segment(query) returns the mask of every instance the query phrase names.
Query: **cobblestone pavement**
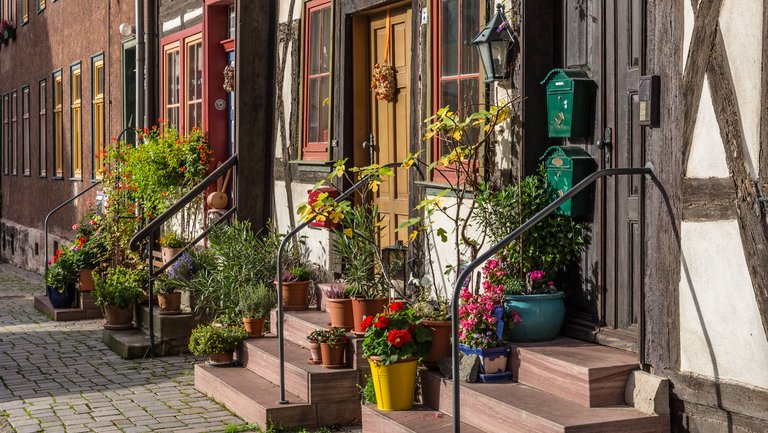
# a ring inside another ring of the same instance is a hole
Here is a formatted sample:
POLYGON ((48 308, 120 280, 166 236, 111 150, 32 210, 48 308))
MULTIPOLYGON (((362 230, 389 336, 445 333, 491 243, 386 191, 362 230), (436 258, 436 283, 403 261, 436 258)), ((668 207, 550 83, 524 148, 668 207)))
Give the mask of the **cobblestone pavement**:
POLYGON ((0 266, 0 433, 13 431, 7 424, 20 433, 44 431, 48 433, 67 432, 210 432, 224 431, 229 424, 242 425, 243 421, 194 389, 193 366, 195 358, 190 355, 141 360, 123 360, 109 350, 101 341, 101 321, 57 322, 50 321, 33 307, 33 294, 41 292, 39 278, 5 265, 0 266))

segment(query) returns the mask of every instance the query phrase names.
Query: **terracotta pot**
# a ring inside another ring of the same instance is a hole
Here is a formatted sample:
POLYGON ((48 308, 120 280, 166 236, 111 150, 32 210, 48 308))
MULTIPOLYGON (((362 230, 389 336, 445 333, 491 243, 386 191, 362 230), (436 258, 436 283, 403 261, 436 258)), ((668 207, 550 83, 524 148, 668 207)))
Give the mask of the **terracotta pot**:
POLYGON ((78 290, 81 292, 90 292, 94 290, 93 269, 86 269, 79 271, 79 286, 78 290))
POLYGON ((159 293, 157 296, 160 309, 161 313, 165 312, 168 313, 180 312, 181 302, 181 292, 175 292, 173 293, 167 293, 169 294, 159 293))
POLYGON ((326 343, 320 343, 320 349, 322 362, 322 366, 328 368, 340 368, 344 366, 345 350, 345 346, 343 345, 339 347, 332 347, 326 343))
POLYGON ((126 308, 122 308, 116 305, 107 305, 104 307, 105 319, 104 329, 117 330, 130 329, 132 328, 133 310, 133 306, 126 308))
POLYGON ((440 359, 451 356, 451 347, 450 343, 451 335, 451 321, 425 321, 420 322, 432 332, 432 339, 429 353, 423 358, 423 364, 430 369, 435 370, 438 368, 438 363, 440 359))
POLYGON ((384 311, 387 304, 387 299, 385 298, 374 299, 360 298, 353 298, 352 301, 353 316, 354 322, 354 332, 358 334, 364 333, 361 325, 364 317, 369 316, 373 316, 384 311))
POLYGON ((352 304, 352 299, 342 298, 344 299, 327 299, 327 308, 330 318, 330 326, 336 328, 343 328, 348 331, 354 330, 354 322, 352 304))
MULTIPOLYGON (((299 282, 283 282, 282 293, 282 302, 284 311, 293 311, 308 310, 308 291, 311 281, 301 281, 299 282)), ((277 282, 275 282, 276 288, 277 286, 277 282)))
POLYGON ((310 363, 315 364, 320 364, 322 359, 321 351, 320 349, 320 345, 317 343, 309 343, 308 347, 309 347, 311 355, 310 363))
POLYGON ((208 359, 209 363, 213 365, 220 364, 231 364, 233 361, 233 352, 228 352, 230 353, 226 353, 210 354, 208 355, 208 359))
POLYGON ((176 254, 180 253, 183 249, 184 248, 175 248, 163 247, 161 248, 162 258, 163 262, 166 263, 170 261, 176 254))
POLYGON ((243 318, 242 320, 245 328, 250 337, 262 337, 264 333, 264 328, 265 318, 243 318))

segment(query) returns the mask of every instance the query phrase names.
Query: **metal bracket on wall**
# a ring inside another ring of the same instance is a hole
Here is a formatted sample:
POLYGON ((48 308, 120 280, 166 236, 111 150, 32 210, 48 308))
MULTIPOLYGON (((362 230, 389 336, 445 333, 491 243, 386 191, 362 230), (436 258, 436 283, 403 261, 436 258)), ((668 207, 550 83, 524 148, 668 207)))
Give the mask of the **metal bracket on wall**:
POLYGON ((596 144, 599 149, 604 150, 605 166, 607 168, 611 168, 612 156, 612 128, 608 127, 604 130, 603 137, 597 140, 596 144))

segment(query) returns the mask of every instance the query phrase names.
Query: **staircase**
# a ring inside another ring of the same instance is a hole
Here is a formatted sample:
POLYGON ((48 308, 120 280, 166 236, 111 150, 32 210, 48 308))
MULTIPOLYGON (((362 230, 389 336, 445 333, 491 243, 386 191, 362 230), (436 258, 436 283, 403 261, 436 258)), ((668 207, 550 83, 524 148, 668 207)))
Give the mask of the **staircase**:
MULTIPOLYGON (((669 415, 649 415, 625 404, 625 387, 629 376, 638 366, 636 355, 612 348, 560 337, 552 342, 514 345, 509 364, 515 382, 493 384, 463 383, 460 396, 462 432, 532 432, 653 433, 670 431, 669 415)), ((452 383, 437 372, 421 370, 421 404, 410 411, 398 412, 378 411, 374 405, 367 405, 362 408, 363 433, 445 432, 452 430, 452 383)))
MULTIPOLYGON (((368 366, 360 361, 360 339, 352 338, 347 351, 347 369, 329 369, 307 363, 311 353, 305 347, 307 334, 313 330, 326 328, 327 313, 310 310, 306 311, 285 312, 285 370, 286 398, 290 404, 277 404, 279 393, 279 376, 278 339, 272 334, 259 338, 246 340, 237 355, 241 367, 220 368, 208 366, 202 363, 195 366, 195 388, 222 404, 248 422, 258 423, 263 426, 271 423, 288 428, 359 424, 361 419, 361 410, 358 386, 361 376, 357 366, 368 366)), ((274 310, 271 324, 276 320, 274 310)))
POLYGON ((82 292, 78 291, 75 300, 76 307, 56 309, 51 305, 49 298, 45 295, 38 295, 34 296, 34 305, 36 309, 55 321, 73 321, 97 319, 102 317, 102 311, 95 303, 93 295, 89 292, 82 292))

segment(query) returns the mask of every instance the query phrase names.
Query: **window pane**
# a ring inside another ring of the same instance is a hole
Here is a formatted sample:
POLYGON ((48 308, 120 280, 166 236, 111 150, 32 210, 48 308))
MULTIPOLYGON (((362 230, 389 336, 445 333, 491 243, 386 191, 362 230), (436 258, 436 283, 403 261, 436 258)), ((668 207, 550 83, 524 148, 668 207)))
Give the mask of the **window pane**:
MULTIPOLYGON (((450 110, 455 112, 459 107, 458 81, 448 81, 441 83, 441 106, 449 106, 450 110)), ((441 142, 441 154, 445 155, 451 152, 450 146, 447 143, 441 142)))
POLYGON ((440 16, 441 22, 440 39, 442 46, 441 76, 453 76, 458 74, 458 52, 459 48, 457 42, 459 35, 459 15, 458 6, 459 0, 442 0, 441 14, 440 16))
POLYGON ((330 84, 329 75, 325 75, 320 80, 321 100, 319 101, 320 105, 319 120, 319 141, 324 142, 328 142, 329 120, 329 103, 328 96, 330 92, 330 84))
MULTIPOLYGON (((461 88, 460 95, 463 113, 462 111, 463 116, 473 113, 481 109, 479 105, 480 97, 480 83, 478 78, 470 78, 468 79, 461 80, 461 88)), ((469 128, 468 131, 471 144, 477 142, 479 137, 479 132, 477 128, 469 128)))
POLYGON ((461 70, 463 74, 479 73, 478 55, 476 47, 470 43, 481 30, 480 15, 481 4, 480 0, 462 0, 461 27, 461 38, 462 42, 461 51, 461 70))
POLYGON ((319 126, 318 122, 320 107, 319 109, 320 99, 320 78, 311 78, 309 81, 307 124, 308 132, 307 130, 308 142, 315 143, 320 142, 319 131, 319 126))

